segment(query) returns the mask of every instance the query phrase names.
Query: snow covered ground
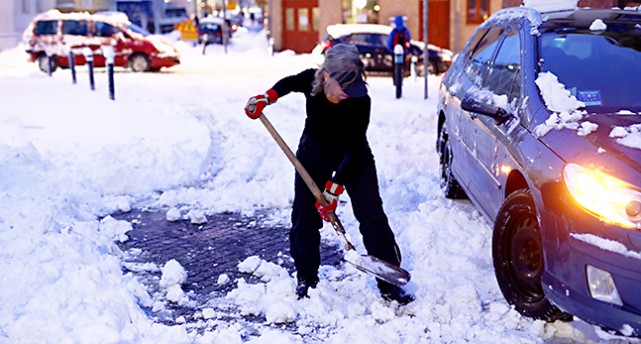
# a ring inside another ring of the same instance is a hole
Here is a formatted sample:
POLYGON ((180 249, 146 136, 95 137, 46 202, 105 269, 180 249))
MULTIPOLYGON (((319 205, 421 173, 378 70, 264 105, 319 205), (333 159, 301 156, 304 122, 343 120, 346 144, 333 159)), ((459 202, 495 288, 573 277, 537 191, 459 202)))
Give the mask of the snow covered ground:
MULTIPOLYGON (((304 301, 295 300, 293 278, 276 262, 267 262, 256 256, 238 263, 241 270, 262 278, 259 284, 242 281, 224 299, 212 299, 210 304, 231 303, 242 313, 266 319, 250 334, 241 324, 222 321, 210 307, 201 309, 202 326, 178 323, 172 326, 153 322, 142 307, 163 310, 169 302, 188 303, 190 297, 179 288, 186 275, 177 262, 139 268, 163 270, 162 294, 153 294, 132 274, 121 272, 125 255, 114 243, 126 240, 131 224, 108 217, 97 220, 116 211, 148 206, 169 208, 168 219, 230 211, 251 215, 258 209, 273 209, 273 221, 287 223, 293 194, 294 169, 259 121, 250 121, 242 111, 248 97, 266 91, 277 79, 314 66, 312 57, 285 52, 270 56, 264 33, 238 32, 226 54, 221 46, 209 46, 204 56, 199 48, 180 43, 182 65, 157 73, 136 74, 117 69, 115 102, 108 99, 105 70, 98 70, 95 92, 90 91, 85 67, 78 67, 78 85, 72 85, 69 71, 57 71, 51 78, 37 70, 20 47, 0 53, 0 343, 465 343, 618 343, 630 340, 610 337, 581 321, 548 324, 524 318, 506 305, 496 284, 491 261, 491 229, 468 201, 447 201, 440 190, 435 148, 435 107, 439 77, 429 77, 429 100, 423 100, 423 80, 406 79, 402 99, 395 99, 391 78, 373 77, 368 80, 373 101, 372 120, 368 135, 376 158, 383 201, 403 254, 402 266, 411 272, 417 300, 404 308, 382 301, 372 278, 348 266, 322 268, 320 285, 304 301)), ((293 149, 304 124, 304 97, 293 93, 267 108, 266 114, 293 149)), ((347 196, 338 213, 360 252, 364 252, 347 196)), ((338 241, 330 225, 323 228, 323 240, 338 241)), ((215 283, 229 283, 223 275, 215 283)))

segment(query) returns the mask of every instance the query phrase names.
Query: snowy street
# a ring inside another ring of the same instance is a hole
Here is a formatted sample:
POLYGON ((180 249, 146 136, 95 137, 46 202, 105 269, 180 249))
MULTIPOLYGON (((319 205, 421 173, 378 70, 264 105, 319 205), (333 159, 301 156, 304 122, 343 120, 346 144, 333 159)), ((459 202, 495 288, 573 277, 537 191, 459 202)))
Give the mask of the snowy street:
MULTIPOLYGON (((125 263, 141 251, 122 251, 117 244, 126 242, 133 223, 112 218, 110 214, 150 208, 165 212, 166 221, 186 220, 204 224, 205 217, 230 211, 248 217, 268 213, 260 222, 288 229, 295 170, 260 122, 248 119, 243 110, 248 97, 264 92, 281 78, 316 66, 312 57, 287 51, 270 55, 264 32, 238 31, 226 53, 221 45, 209 45, 204 56, 201 48, 177 41, 182 64, 156 73, 136 73, 116 68, 115 102, 108 98, 106 70, 97 68, 95 91, 90 91, 86 66, 77 67, 78 83, 73 86, 69 70, 57 70, 50 78, 29 62, 22 46, 0 53, 0 343, 518 343, 636 343, 640 340, 614 337, 582 321, 547 323, 522 317, 505 302, 494 277, 491 253, 492 229, 469 201, 446 200, 439 186, 438 157, 435 150, 436 126, 435 110, 440 76, 429 77, 429 99, 423 99, 423 79, 405 78, 402 99, 395 99, 391 77, 370 77, 368 81, 373 113, 367 137, 375 155, 383 203, 403 256, 402 266, 412 274, 411 286, 416 292, 416 301, 402 308, 381 299, 374 280, 348 264, 321 267, 320 283, 308 299, 296 300, 295 279, 282 265, 289 257, 268 261, 257 255, 235 264, 239 271, 255 278, 231 280, 225 275, 216 276, 210 283, 228 285, 229 293, 196 300, 180 286, 190 279, 177 257, 167 262, 125 263), (200 311, 187 319, 170 312, 177 304, 192 308, 196 301, 200 311), (133 271, 162 273, 153 289, 133 271), (254 319, 251 326, 233 319, 254 319)), ((295 150, 305 120, 303 95, 290 93, 264 111, 291 148, 295 150)), ((348 195, 342 195, 338 214, 360 253, 365 253, 348 195)), ((321 232, 324 242, 340 247, 338 237, 328 223, 321 232)))

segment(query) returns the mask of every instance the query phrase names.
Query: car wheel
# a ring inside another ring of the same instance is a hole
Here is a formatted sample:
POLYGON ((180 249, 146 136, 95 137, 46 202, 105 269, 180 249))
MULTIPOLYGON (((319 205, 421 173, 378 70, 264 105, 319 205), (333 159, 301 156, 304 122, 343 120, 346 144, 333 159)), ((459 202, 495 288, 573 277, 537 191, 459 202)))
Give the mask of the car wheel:
POLYGON ((58 64, 57 60, 54 55, 50 58, 45 55, 46 54, 42 54, 38 56, 36 61, 40 70, 45 73, 49 73, 48 67, 48 63, 50 66, 52 74, 57 68, 58 64))
POLYGON ((572 316, 562 311, 551 303, 544 294, 541 282, 541 277, 545 269, 544 265, 542 241, 535 206, 529 190, 525 189, 520 189, 509 195, 499 210, 494 227, 492 248, 494 269, 500 289, 507 302, 523 315, 536 319, 552 322, 557 320, 568 321, 572 320, 572 316))
POLYGON ((446 198, 455 199, 459 199, 466 198, 466 194, 454 176, 451 170, 451 164, 453 157, 451 146, 448 137, 447 126, 443 124, 438 137, 437 146, 439 157, 440 186, 444 193, 446 198))
POLYGON ((133 72, 145 72, 149 70, 151 65, 148 57, 142 54, 138 54, 131 56, 129 60, 129 65, 133 72))

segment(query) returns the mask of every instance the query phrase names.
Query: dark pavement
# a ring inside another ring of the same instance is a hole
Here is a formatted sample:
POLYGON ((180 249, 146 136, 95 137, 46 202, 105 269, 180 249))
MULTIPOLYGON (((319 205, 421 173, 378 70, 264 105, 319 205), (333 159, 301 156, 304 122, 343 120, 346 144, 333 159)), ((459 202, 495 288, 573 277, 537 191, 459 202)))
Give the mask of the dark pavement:
MULTIPOLYGON (((187 220, 171 222, 166 219, 166 210, 157 209, 149 211, 133 210, 127 213, 120 213, 111 215, 116 219, 129 221, 134 229, 127 233, 129 240, 118 244, 122 250, 129 253, 141 250, 142 254, 128 255, 127 262, 136 263, 155 263, 160 269, 168 260, 175 259, 184 267, 188 275, 186 283, 182 286, 185 293, 198 304, 193 307, 178 306, 169 302, 168 306, 173 314, 158 315, 148 310, 151 316, 163 322, 172 323, 174 318, 184 315, 188 322, 194 311, 206 304, 211 304, 213 299, 222 297, 236 286, 236 279, 243 277, 250 283, 257 282, 256 278, 238 271, 237 264, 248 257, 256 255, 265 260, 281 265, 293 274, 293 262, 289 255, 289 244, 288 239, 289 223, 275 224, 268 220, 269 210, 257 211, 253 217, 247 217, 237 213, 224 213, 207 216, 207 223, 196 225, 187 220), (217 285, 218 277, 224 273, 230 277, 231 282, 223 285, 217 285)), ((322 243, 321 247, 322 265, 339 265, 342 259, 342 249, 322 243)), ((134 272, 147 286, 152 294, 157 291, 161 272, 134 272)))

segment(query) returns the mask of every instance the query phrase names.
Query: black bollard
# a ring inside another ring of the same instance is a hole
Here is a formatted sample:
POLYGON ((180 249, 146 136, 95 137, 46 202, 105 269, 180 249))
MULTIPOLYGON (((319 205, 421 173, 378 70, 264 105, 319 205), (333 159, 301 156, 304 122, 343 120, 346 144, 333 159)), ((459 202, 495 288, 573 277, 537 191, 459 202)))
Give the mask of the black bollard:
POLYGON ((108 79, 108 83, 109 97, 111 100, 115 100, 115 88, 114 75, 115 53, 113 46, 103 46, 102 51, 105 58, 107 69, 108 79))
POLYGON ((114 72, 114 64, 110 62, 107 66, 108 75, 109 89, 109 97, 111 100, 115 100, 115 93, 114 72))
POLYGON ((75 84, 77 83, 76 77, 75 64, 75 60, 74 55, 72 50, 70 50, 69 53, 68 57, 69 67, 71 71, 72 79, 72 83, 75 84))
POLYGON ((95 90, 95 86, 93 68, 93 51, 89 48, 84 48, 83 50, 83 54, 85 57, 86 62, 88 66, 89 76, 90 88, 92 91, 95 90))
POLYGON ((394 83, 396 90, 396 99, 401 98, 402 94, 402 86, 404 75, 403 50, 402 46, 397 44, 394 48, 394 72, 393 70, 394 83))
POLYGON ((49 77, 51 77, 53 72, 53 57, 49 54, 47 54, 47 73, 49 77))

